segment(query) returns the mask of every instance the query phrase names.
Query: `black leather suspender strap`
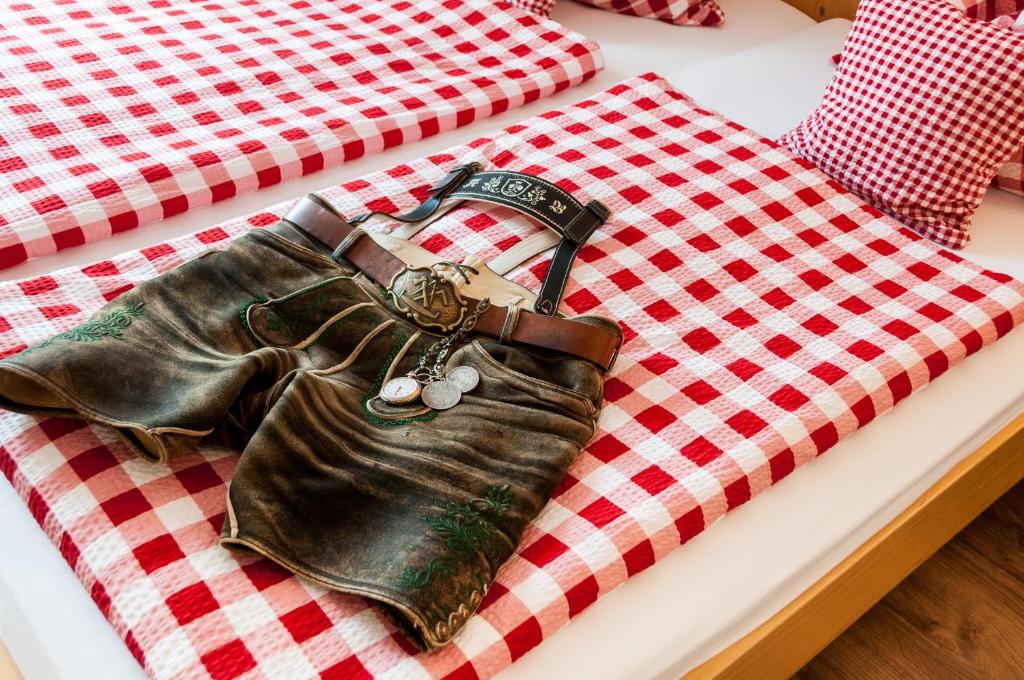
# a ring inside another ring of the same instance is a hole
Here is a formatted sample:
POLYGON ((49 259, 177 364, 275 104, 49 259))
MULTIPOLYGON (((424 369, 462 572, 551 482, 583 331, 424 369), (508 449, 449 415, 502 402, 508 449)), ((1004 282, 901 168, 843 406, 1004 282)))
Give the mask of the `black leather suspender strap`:
POLYGON ((572 196, 554 184, 535 176, 519 172, 499 170, 478 172, 465 180, 448 195, 453 198, 473 199, 503 205, 517 210, 535 219, 576 243, 584 243, 597 227, 607 219, 608 210, 597 201, 592 201, 589 209, 572 196))
POLYGON ((473 199, 507 206, 534 218, 560 234, 561 239, 556 248, 547 273, 539 291, 534 309, 538 313, 551 315, 556 312, 577 253, 597 228, 607 220, 610 211, 596 199, 585 205, 553 183, 525 173, 500 170, 476 172, 448 195, 453 198, 473 199))
POLYGON ((480 164, 474 162, 455 168, 440 182, 431 188, 431 195, 416 208, 398 216, 380 212, 368 213, 350 220, 349 224, 354 226, 378 215, 406 223, 419 222, 433 215, 446 199, 478 200, 510 207, 538 221, 557 232, 561 237, 537 297, 535 312, 551 316, 557 311, 572 265, 579 250, 599 226, 607 220, 610 212, 601 202, 594 200, 585 205, 556 185, 533 175, 512 171, 482 171, 480 164))
POLYGON ((425 201, 415 208, 405 213, 397 215, 376 211, 358 216, 348 221, 351 226, 356 226, 376 216, 381 216, 405 223, 414 223, 419 222, 433 215, 438 209, 443 201, 456 189, 471 176, 483 167, 478 163, 472 162, 453 169, 446 177, 432 187, 430 195, 425 201))

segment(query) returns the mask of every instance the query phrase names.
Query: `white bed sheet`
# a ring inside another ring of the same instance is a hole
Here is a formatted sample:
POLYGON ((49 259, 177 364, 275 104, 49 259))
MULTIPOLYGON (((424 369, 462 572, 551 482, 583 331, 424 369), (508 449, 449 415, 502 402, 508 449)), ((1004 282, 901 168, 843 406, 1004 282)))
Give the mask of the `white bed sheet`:
MULTIPOLYGON (((505 680, 558 676, 605 678, 676 677, 757 626, 849 554, 1024 407, 1024 388, 1003 380, 1024 370, 1024 332, 1018 330, 953 370, 817 460, 797 470, 779 486, 729 514, 718 525, 596 603, 571 624, 501 674, 505 680)), ((333 183, 466 140, 511 121, 577 99, 636 73, 655 69, 701 101, 769 136, 784 131, 812 108, 832 71, 826 59, 842 42, 848 23, 826 22, 777 42, 715 59, 729 49, 721 43, 697 46, 686 41, 710 41, 701 29, 682 29, 599 12, 564 2, 556 9, 555 18, 601 42, 611 67, 594 81, 523 109, 435 138, 170 220, 164 223, 7 271, 9 278, 35 275, 62 266, 90 262, 130 248, 141 247, 333 183)), ((0 484, 0 515, 6 523, 0 535, 0 633, 27 678, 138 678, 142 672, 5 481, 0 484)), ((1024 203, 1021 198, 993 191, 977 216, 975 241, 964 254, 990 267, 1024 278, 1024 203)), ((750 29, 735 47, 791 33, 812 23, 783 6, 775 16, 764 0, 725 1, 732 25, 750 29), (778 33, 765 26, 777 17, 778 33)), ((729 29, 715 32, 725 41, 729 29)))

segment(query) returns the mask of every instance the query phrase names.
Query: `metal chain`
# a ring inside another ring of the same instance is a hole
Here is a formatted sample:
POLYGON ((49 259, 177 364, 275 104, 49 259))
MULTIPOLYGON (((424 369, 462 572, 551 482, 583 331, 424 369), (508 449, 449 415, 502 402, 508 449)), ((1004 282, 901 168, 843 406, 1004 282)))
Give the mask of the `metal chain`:
POLYGON ((423 383, 440 380, 444 363, 453 346, 474 328, 480 316, 490 305, 489 298, 481 299, 472 313, 465 319, 456 331, 438 341, 425 352, 416 366, 409 375, 423 383), (427 365, 432 361, 433 365, 428 369, 427 365))

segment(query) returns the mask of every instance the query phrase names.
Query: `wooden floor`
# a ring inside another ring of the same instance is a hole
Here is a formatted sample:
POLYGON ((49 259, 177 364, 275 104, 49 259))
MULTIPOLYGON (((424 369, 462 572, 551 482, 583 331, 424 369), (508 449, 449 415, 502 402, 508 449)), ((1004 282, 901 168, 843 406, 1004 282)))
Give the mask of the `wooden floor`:
POLYGON ((797 674, 794 680, 882 680, 901 679, 968 680, 976 678, 1014 679, 1024 677, 1024 481, 1013 488, 918 569, 797 674))

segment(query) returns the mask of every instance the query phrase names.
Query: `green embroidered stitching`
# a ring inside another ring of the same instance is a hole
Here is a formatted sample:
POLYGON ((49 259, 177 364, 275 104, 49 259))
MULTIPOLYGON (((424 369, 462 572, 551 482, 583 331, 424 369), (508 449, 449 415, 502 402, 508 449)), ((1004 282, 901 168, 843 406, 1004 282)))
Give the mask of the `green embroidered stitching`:
POLYGON ((312 317, 326 307, 333 298, 322 293, 318 293, 310 299, 303 300, 296 304, 293 309, 289 309, 287 318, 278 312, 266 320, 268 329, 277 334, 287 334, 293 338, 297 337, 297 330, 312 317))
POLYGON ((250 308, 255 305, 260 304, 264 304, 268 302, 268 298, 262 295, 258 295, 246 302, 240 307, 239 314, 243 328, 253 341, 259 346, 263 346, 263 344, 255 334, 250 326, 247 315, 250 308))
MULTIPOLYGON (((303 301, 296 306, 296 313, 289 319, 284 318, 278 311, 271 307, 267 307, 267 314, 265 322, 266 328, 273 333, 294 338, 297 334, 295 330, 337 298, 321 293, 307 301, 303 301)), ((264 296, 257 296, 242 305, 239 311, 243 326, 250 337, 260 345, 264 345, 257 337, 249 324, 247 315, 250 307, 257 304, 265 304, 270 301, 264 296)), ((363 307, 350 315, 336 322, 326 329, 317 339, 303 350, 308 351, 309 347, 320 343, 332 336, 345 322, 356 320, 366 315, 363 307)), ((282 300, 274 300, 276 304, 282 300)))
POLYGON ((512 499, 510 485, 491 486, 484 498, 474 498, 460 505, 449 503, 434 503, 446 512, 441 516, 425 515, 420 518, 444 543, 448 554, 432 558, 426 567, 418 570, 406 565, 398 579, 398 586, 406 590, 428 586, 436 576, 453 576, 460 565, 469 564, 481 551, 492 566, 497 562, 502 544, 499 530, 495 524, 510 508, 512 499))
POLYGON ((433 410, 422 415, 395 419, 382 419, 369 410, 368 403, 378 396, 389 369, 409 337, 392 330, 389 334, 390 339, 397 341, 395 347, 389 355, 378 372, 373 383, 360 401, 361 409, 365 418, 371 422, 381 426, 390 427, 398 426, 415 422, 428 422, 437 417, 438 411, 433 410))
MULTIPOLYGON (((267 329, 279 335, 285 335, 294 339, 299 337, 301 328, 311 320, 316 318, 328 306, 343 307, 337 303, 341 300, 343 304, 349 302, 348 297, 319 293, 310 298, 299 302, 287 310, 287 317, 276 310, 267 320, 267 329)), ((337 323, 347 320, 343 319, 332 325, 331 333, 336 329, 337 323)))
POLYGON ((57 340, 63 339, 81 342, 95 342, 107 337, 113 337, 119 340, 123 338, 124 329, 131 325, 133 319, 141 316, 144 310, 145 302, 130 303, 124 307, 115 309, 99 319, 87 322, 81 325, 58 334, 34 346, 23 350, 23 355, 48 346, 57 340))
MULTIPOLYGON (((300 301, 297 305, 295 313, 289 313, 289 321, 279 314, 268 320, 268 329, 279 334, 286 333, 294 337, 296 327, 307 320, 310 316, 324 307, 333 297, 319 292, 314 298, 300 301)), ((273 303, 278 306, 318 289, 335 283, 339 281, 352 280, 350 276, 337 276, 311 285, 274 300, 273 303)))

